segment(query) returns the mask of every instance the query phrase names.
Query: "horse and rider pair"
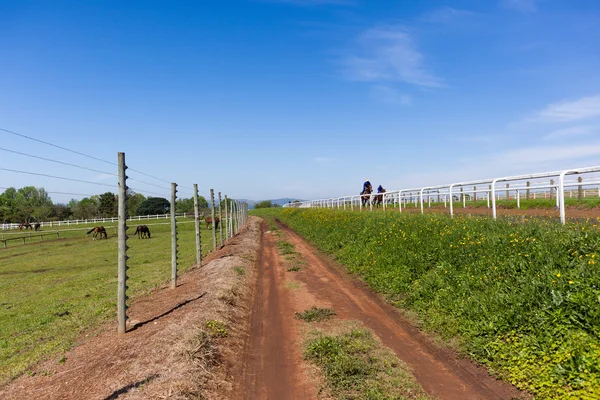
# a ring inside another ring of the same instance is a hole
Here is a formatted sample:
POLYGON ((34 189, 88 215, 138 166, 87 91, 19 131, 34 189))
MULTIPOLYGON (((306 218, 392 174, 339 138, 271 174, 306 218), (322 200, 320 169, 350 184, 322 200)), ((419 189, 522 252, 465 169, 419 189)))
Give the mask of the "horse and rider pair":
POLYGON ((383 204, 383 194, 387 191, 380 185, 378 186, 377 191, 378 194, 375 196, 371 196, 373 189, 369 179, 365 179, 367 180, 363 183, 363 189, 361 193, 360 192, 362 205, 365 206, 371 199, 373 204, 377 206, 383 204))

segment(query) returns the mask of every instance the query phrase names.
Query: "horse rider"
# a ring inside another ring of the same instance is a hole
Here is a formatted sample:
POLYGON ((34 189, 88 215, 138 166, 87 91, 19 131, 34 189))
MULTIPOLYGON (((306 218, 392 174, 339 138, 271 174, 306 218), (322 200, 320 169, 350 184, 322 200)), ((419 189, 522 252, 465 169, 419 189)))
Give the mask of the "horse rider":
POLYGON ((366 180, 363 184, 363 189, 361 193, 362 194, 366 193, 368 188, 371 192, 372 190, 372 186, 369 180, 370 179, 366 179, 366 180))
POLYGON ((385 193, 385 189, 381 186, 383 185, 379 185, 377 189, 377 193, 385 193))

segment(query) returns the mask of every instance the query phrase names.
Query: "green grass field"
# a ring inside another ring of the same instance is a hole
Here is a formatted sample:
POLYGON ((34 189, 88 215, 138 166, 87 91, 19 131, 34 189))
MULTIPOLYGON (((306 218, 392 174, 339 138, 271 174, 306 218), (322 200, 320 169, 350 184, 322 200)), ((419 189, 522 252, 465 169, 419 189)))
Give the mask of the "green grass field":
MULTIPOLYGON (((112 224, 106 224, 109 240, 92 240, 91 235, 85 236, 86 227, 61 227, 61 238, 24 245, 14 244, 0 251, 0 382, 5 382, 27 371, 30 366, 49 357, 56 357, 57 362, 62 358, 62 354, 72 346, 79 335, 116 316, 117 272, 117 236, 114 228, 108 228, 112 224)), ((152 234, 151 240, 141 240, 132 234, 139 221, 131 221, 129 245, 128 296, 133 298, 169 281, 171 268, 171 245, 170 224, 161 219, 157 225, 147 222, 152 234)), ((179 272, 183 273, 195 263, 195 231, 193 219, 178 219, 179 272)), ((213 248, 212 231, 202 228, 202 251, 205 256, 213 248)))
POLYGON ((600 226, 583 223, 570 223, 564 226, 556 221, 528 219, 523 222, 476 217, 402 213, 366 213, 320 209, 270 209, 254 211, 255 215, 277 217, 325 251, 332 254, 352 272, 366 281, 372 289, 387 296, 390 302, 417 315, 422 327, 449 342, 455 343, 463 353, 488 366, 490 370, 540 398, 600 398, 600 261, 600 226))

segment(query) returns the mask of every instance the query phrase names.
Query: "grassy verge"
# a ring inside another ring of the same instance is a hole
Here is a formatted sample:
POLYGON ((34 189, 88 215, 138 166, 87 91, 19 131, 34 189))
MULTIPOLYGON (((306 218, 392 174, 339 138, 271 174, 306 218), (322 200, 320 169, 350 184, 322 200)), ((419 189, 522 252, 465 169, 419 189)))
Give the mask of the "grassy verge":
POLYGON ((318 322, 326 320, 331 318, 336 315, 335 311, 331 309, 327 308, 319 308, 314 306, 302 312, 297 312, 294 318, 303 320, 306 322, 312 322, 316 321, 318 322))
MULTIPOLYGON (((55 356, 60 360, 60 354, 70 348, 81 333, 115 316, 116 311, 117 263, 117 237, 109 232, 109 240, 93 240, 79 229, 74 237, 0 249, 0 382, 4 382, 26 371, 29 366, 50 356, 55 356)), ((132 297, 147 292, 170 279, 170 254, 171 238, 169 225, 149 225, 153 238, 140 240, 133 236, 128 242, 129 248, 128 295, 132 297)), ((195 236, 193 223, 179 223, 179 269, 182 274, 195 263, 195 236)), ((202 230, 203 254, 208 253, 212 248, 211 231, 202 230)))
POLYGON ((305 358, 318 366, 323 375, 324 384, 322 390, 328 396, 335 399, 429 399, 405 365, 400 362, 393 353, 375 340, 370 332, 363 328, 345 329, 339 334, 314 333, 312 338, 307 341, 304 352, 305 358))
POLYGON ((600 228, 589 225, 562 225, 548 221, 531 221, 524 224, 482 218, 450 217, 431 214, 367 213, 320 210, 285 209, 270 211, 322 249, 332 254, 352 272, 362 277, 374 290, 384 294, 397 306, 416 312, 424 329, 436 332, 446 339, 454 339, 463 351, 518 387, 532 392, 540 398, 591 398, 600 391, 600 264, 596 261, 600 254, 600 228))

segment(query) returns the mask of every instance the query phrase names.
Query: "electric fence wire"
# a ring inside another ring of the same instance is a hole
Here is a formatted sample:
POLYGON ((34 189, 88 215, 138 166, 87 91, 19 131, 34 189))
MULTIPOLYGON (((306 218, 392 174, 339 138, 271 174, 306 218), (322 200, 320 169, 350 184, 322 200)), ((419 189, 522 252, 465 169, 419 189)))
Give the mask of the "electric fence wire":
POLYGON ((101 186, 112 187, 119 187, 113 184, 108 184, 77 179, 58 176, 47 174, 19 170, 4 168, 0 167, 0 170, 5 171, 24 174, 47 177, 51 178, 83 183, 101 186))
MULTIPOLYGON (((77 193, 65 192, 51 191, 47 191, 45 190, 46 193, 51 194, 52 194, 73 195, 87 197, 91 197, 94 195, 88 194, 77 193)), ((10 188, 6 187, 0 187, 0 190, 7 190, 10 188)))
MULTIPOLYGON (((106 160, 58 145, 10 130, 4 128, 0 128, 1 131, 50 146, 88 158, 106 163, 115 166, 118 164, 106 160)), ((119 176, 116 174, 110 173, 72 164, 62 162, 42 157, 7 149, 0 148, 2 150, 26 156, 66 165, 96 172, 104 173, 113 176, 119 176)), ((159 181, 170 184, 171 182, 129 167, 128 170, 159 181)), ((130 180, 168 190, 167 188, 133 178, 129 178, 130 180)), ((192 193, 191 190, 183 189, 179 191, 188 193, 192 193)))

